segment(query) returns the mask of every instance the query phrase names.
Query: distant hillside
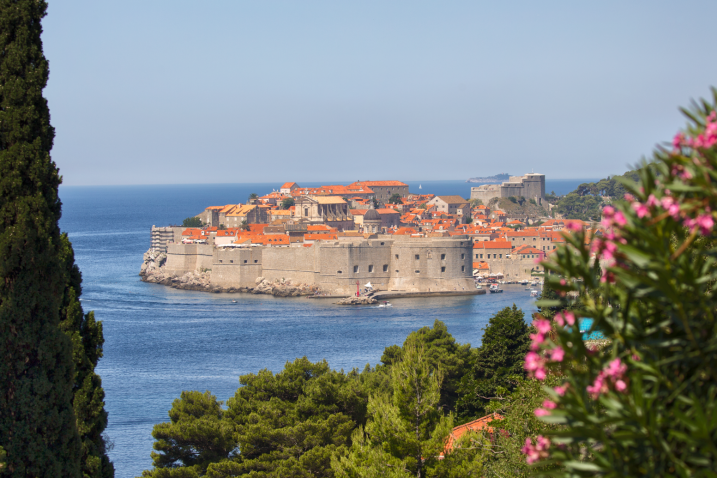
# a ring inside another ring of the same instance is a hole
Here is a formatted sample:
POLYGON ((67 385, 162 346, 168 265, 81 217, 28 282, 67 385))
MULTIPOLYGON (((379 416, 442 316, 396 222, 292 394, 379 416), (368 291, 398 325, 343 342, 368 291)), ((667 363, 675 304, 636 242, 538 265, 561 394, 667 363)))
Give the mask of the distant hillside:
POLYGON ((622 176, 612 176, 595 183, 584 183, 578 186, 576 190, 562 197, 547 196, 548 201, 554 205, 552 211, 557 216, 569 219, 591 220, 595 221, 600 220, 602 208, 613 201, 621 199, 626 192, 618 178, 634 181, 638 179, 639 171, 626 171, 622 176))
POLYGON ((502 173, 493 176, 485 177, 476 177, 468 179, 466 182, 471 183, 480 183, 485 184, 496 183, 500 183, 508 180, 511 176, 507 173, 502 173))

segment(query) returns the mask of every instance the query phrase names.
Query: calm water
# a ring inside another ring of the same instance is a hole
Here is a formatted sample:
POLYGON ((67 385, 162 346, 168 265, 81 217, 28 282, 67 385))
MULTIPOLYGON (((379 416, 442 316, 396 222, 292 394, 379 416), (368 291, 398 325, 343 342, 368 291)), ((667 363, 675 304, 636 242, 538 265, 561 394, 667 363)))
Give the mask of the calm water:
MULTIPOLYGON (((483 327, 495 312, 514 303, 528 312, 535 307, 523 286, 506 286, 506 293, 464 298, 394 300, 392 309, 338 307, 325 300, 281 299, 266 296, 215 294, 177 290, 140 282, 137 275, 144 251, 148 250, 150 225, 175 224, 211 205, 244 202, 250 193, 264 194, 281 184, 215 185, 91 187, 62 187, 60 193, 64 204, 61 228, 69 233, 84 280, 83 304, 86 311, 94 310, 98 319, 103 321, 105 338, 104 356, 98 368, 103 381, 109 418, 107 433, 115 445, 110 455, 120 478, 136 476, 151 466, 152 425, 167 420, 167 412, 182 390, 209 390, 223 400, 232 396, 238 386, 238 376, 265 368, 279 372, 286 362, 305 355, 314 362, 326 358, 333 368, 346 370, 378 362, 385 346, 402 342, 407 334, 440 318, 459 342, 479 345, 483 327)), ((470 184, 462 181, 425 181, 420 192, 469 196, 470 184)), ((562 185, 569 191, 584 180, 562 185)), ((419 182, 409 184, 416 192, 419 182)), ((548 182, 548 190, 559 188, 548 182)))

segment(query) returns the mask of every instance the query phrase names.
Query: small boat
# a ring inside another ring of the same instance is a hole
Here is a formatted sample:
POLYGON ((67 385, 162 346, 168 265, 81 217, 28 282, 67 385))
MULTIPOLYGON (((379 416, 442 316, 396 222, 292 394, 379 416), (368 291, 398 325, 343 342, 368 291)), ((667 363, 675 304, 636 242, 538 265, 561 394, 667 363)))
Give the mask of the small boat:
POLYGON ((497 284, 492 284, 490 287, 489 292, 492 293, 501 293, 503 292, 502 288, 501 290, 497 284))
POLYGON ((419 190, 422 189, 422 185, 419 184, 419 190))
POLYGON ((232 303, 237 303, 237 301, 236 300, 232 300, 232 303))
POLYGON ((536 290, 531 290, 530 292, 530 296, 533 297, 537 297, 538 295, 538 291, 536 290))
POLYGON ((522 285, 527 285, 528 283, 528 281, 526 280, 522 280, 518 282, 522 285))
POLYGON ((391 305, 388 301, 386 301, 383 303, 378 305, 378 307, 382 308, 387 307, 392 307, 392 303, 391 305))

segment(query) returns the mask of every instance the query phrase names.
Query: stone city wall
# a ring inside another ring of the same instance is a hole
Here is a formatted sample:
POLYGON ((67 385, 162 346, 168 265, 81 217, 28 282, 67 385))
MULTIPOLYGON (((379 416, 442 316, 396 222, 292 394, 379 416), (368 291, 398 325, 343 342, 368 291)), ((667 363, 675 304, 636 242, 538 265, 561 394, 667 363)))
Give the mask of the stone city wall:
POLYGON ((350 294, 356 290, 357 284, 362 288, 369 282, 378 290, 419 292, 445 290, 469 290, 474 287, 472 276, 472 242, 468 237, 456 236, 449 238, 378 237, 378 239, 358 240, 352 238, 329 242, 319 242, 310 247, 281 248, 277 247, 215 248, 209 245, 191 244, 170 244, 167 254, 167 271, 177 275, 210 268, 212 284, 223 287, 253 287, 258 276, 272 281, 284 279, 299 283, 319 286, 322 290, 350 294))

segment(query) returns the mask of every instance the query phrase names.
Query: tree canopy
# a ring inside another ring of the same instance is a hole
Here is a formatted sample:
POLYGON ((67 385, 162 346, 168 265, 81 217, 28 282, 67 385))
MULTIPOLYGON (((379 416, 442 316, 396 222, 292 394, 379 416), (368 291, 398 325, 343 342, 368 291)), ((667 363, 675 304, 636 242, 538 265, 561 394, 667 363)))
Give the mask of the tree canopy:
POLYGON ((201 227, 204 225, 200 218, 197 216, 193 216, 191 217, 185 218, 182 223, 183 228, 184 227, 201 227))
POLYGON ((513 305, 513 307, 506 307, 492 317, 484 331, 481 346, 473 351, 470 371, 463 376, 459 389, 460 397, 457 402, 457 413, 460 421, 465 422, 486 415, 488 412, 486 408, 492 397, 504 390, 512 390, 515 382, 514 377, 525 377, 523 365, 525 355, 528 351, 530 327, 526 324, 522 310, 513 305))

